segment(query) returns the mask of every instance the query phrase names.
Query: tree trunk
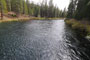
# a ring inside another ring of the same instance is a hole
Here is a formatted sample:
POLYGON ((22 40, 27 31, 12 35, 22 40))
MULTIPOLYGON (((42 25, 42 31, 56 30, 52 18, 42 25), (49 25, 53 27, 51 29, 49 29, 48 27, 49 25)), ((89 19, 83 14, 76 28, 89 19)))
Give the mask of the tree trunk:
POLYGON ((1 20, 3 20, 3 10, 1 6, 1 20))
POLYGON ((1 13, 1 20, 3 20, 3 7, 2 3, 0 3, 1 9, 0 7, 1 13))

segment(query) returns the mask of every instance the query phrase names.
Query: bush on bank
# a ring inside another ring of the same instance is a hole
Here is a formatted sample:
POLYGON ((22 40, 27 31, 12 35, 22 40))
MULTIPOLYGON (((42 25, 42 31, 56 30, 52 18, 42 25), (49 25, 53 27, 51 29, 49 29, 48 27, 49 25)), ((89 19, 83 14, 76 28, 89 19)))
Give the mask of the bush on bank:
POLYGON ((79 21, 77 21, 73 19, 71 20, 65 20, 66 24, 72 28, 73 29, 74 29, 78 36, 84 37, 89 36, 90 36, 90 25, 89 24, 85 25, 87 24, 83 24, 79 21))
POLYGON ((88 36, 90 36, 90 25, 87 25, 88 36))

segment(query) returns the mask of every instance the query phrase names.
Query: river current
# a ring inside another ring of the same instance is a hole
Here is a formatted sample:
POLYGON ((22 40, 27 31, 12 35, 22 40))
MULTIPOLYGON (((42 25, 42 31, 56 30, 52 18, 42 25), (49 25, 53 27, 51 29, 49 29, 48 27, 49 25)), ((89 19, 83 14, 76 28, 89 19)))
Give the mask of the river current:
POLYGON ((86 39, 80 38, 77 37, 75 32, 65 24, 64 20, 29 20, 31 21, 23 22, 14 22, 0 23, 0 60, 90 60, 90 41, 89 43, 86 39))

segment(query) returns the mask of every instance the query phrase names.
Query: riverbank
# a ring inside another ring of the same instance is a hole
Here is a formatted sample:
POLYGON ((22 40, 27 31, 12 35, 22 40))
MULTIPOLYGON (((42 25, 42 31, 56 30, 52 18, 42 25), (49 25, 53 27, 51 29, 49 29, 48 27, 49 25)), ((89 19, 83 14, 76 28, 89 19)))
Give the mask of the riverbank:
POLYGON ((2 22, 9 22, 12 21, 10 22, 15 21, 21 21, 34 20, 42 20, 46 18, 44 18, 32 17, 26 17, 22 18, 16 18, 6 19, 0 20, 0 24, 2 22))
POLYGON ((37 17, 20 17, 18 18, 9 18, 1 20, 0 19, 0 23, 4 22, 8 22, 17 21, 22 21, 35 20, 55 20, 64 19, 62 18, 49 18, 37 17))
MULTIPOLYGON (((63 18, 53 18, 41 17, 36 17, 23 14, 18 14, 17 16, 17 14, 13 12, 9 12, 5 14, 3 14, 3 18, 4 19, 0 20, 0 24, 2 22, 6 22, 17 21, 21 21, 34 20, 52 20, 65 19, 63 18)), ((0 19, 1 17, 1 12, 0 14, 0 19)))
POLYGON ((72 20, 65 20, 66 24, 72 28, 74 31, 75 29, 75 32, 79 35, 77 36, 85 37, 89 39, 90 39, 90 23, 89 25, 88 21, 78 21, 74 19, 70 19, 72 20))

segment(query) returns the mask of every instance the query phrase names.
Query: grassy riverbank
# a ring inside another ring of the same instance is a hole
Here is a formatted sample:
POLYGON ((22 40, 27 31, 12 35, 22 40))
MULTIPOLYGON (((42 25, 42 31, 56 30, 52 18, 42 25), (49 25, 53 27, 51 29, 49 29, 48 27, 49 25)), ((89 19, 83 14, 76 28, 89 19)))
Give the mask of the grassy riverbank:
POLYGON ((86 37, 86 36, 90 37, 90 23, 89 25, 88 21, 79 21, 72 19, 70 20, 65 20, 66 24, 71 27, 71 28, 75 30, 75 32, 79 35, 77 36, 86 37))
POLYGON ((22 17, 24 18, 20 17, 22 18, 18 17, 20 18, 9 18, 1 20, 0 19, 0 23, 4 22, 8 22, 17 21, 22 21, 35 20, 55 20, 64 19, 62 18, 49 18, 37 17, 22 17))

